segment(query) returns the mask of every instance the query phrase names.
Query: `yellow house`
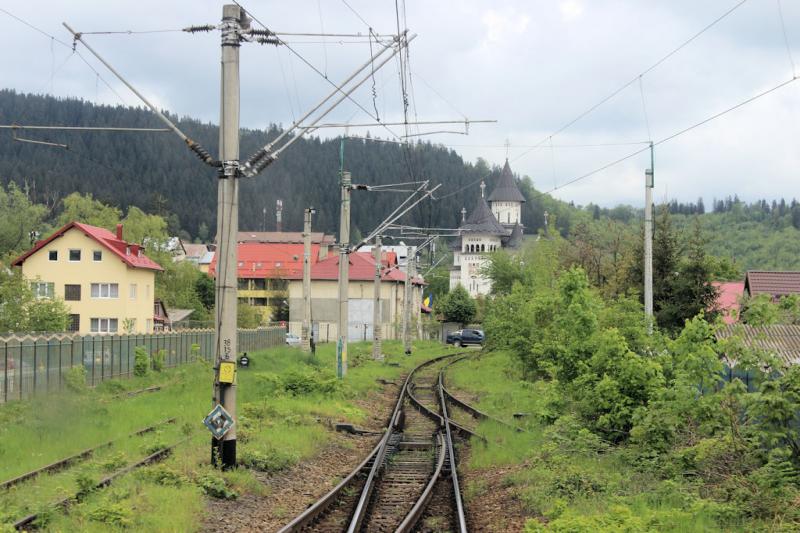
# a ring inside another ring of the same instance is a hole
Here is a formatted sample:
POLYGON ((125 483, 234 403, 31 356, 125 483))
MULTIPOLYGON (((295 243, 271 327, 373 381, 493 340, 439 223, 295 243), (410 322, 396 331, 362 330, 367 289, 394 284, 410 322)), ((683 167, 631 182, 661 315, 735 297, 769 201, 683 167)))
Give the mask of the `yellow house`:
POLYGON ((61 297, 70 309, 69 330, 83 334, 96 334, 149 333, 153 331, 154 308, 155 272, 163 269, 146 255, 139 245, 122 240, 122 224, 118 225, 116 234, 105 229, 72 221, 30 249, 11 264, 21 267, 23 274, 31 283, 38 298, 61 297))

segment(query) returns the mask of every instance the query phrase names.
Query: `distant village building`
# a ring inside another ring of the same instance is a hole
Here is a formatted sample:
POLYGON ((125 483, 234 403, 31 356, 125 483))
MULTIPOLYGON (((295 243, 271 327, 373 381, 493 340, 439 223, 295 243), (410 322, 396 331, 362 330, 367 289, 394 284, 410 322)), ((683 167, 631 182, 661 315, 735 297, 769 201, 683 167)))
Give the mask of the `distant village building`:
MULTIPOLYGON (((374 319, 373 315, 374 301, 375 259, 371 253, 357 252, 349 254, 348 337, 350 341, 369 340, 373 338, 374 319)), ((320 342, 337 339, 338 333, 338 284, 339 254, 334 254, 311 265, 311 304, 315 338, 320 342)), ((384 339, 399 339, 404 305, 404 290, 406 278, 393 252, 387 251, 382 254, 381 293, 381 332, 384 339)), ((290 331, 299 335, 301 330, 303 315, 302 271, 289 278, 289 295, 290 331)), ((411 328, 421 320, 422 293, 423 283, 420 277, 413 279, 411 307, 411 328)))
MULTIPOLYGON (((255 307, 261 314, 264 321, 273 320, 278 310, 288 304, 289 292, 288 280, 302 274, 303 252, 303 241, 302 232, 252 232, 242 231, 237 236, 237 270, 239 302, 255 307)), ((312 264, 327 257, 335 240, 333 236, 318 232, 311 234, 312 248, 312 264)), ((217 261, 215 256, 210 259, 208 272, 211 276, 215 275, 217 261)))
POLYGON ((123 241, 123 225, 117 225, 116 234, 106 229, 71 221, 11 263, 22 268, 23 275, 29 280, 38 298, 62 297, 70 311, 69 331, 85 334, 149 333, 154 331, 157 318, 155 311, 155 272, 163 270, 158 264, 146 256, 141 246, 123 241))
POLYGON ((741 302, 744 290, 744 282, 738 281, 733 282, 712 282, 712 284, 717 290, 717 298, 714 306, 721 314, 724 323, 731 324, 738 322, 740 318, 741 308, 741 302))
POLYGON ((773 300, 792 294, 800 294, 800 272, 792 271, 747 271, 744 283, 744 292, 749 297, 753 297, 762 294, 769 294, 773 300))
POLYGON ((458 230, 459 236, 453 246, 453 265, 450 271, 450 290, 461 284, 472 297, 489 294, 491 290, 491 280, 483 274, 483 270, 488 261, 488 253, 502 249, 514 249, 519 247, 523 238, 523 226, 521 220, 522 205, 526 200, 517 186, 507 159, 496 186, 487 200, 485 196, 485 183, 481 182, 480 198, 467 218, 466 210, 462 208, 462 222, 458 230))

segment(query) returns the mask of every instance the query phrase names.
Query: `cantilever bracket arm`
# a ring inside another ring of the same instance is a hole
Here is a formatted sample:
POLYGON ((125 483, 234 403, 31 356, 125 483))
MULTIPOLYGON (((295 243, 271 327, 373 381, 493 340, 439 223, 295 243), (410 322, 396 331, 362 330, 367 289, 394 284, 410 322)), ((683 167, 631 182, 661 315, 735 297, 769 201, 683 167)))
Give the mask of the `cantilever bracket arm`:
POLYGON ((63 22, 63 26, 73 35, 73 47, 79 42, 85 46, 87 50, 91 53, 116 77, 125 85, 172 131, 181 139, 194 154, 207 164, 214 167, 221 167, 221 162, 214 159, 204 147, 189 137, 184 133, 168 118, 149 101, 86 42, 83 38, 82 34, 73 30, 67 23, 63 22))

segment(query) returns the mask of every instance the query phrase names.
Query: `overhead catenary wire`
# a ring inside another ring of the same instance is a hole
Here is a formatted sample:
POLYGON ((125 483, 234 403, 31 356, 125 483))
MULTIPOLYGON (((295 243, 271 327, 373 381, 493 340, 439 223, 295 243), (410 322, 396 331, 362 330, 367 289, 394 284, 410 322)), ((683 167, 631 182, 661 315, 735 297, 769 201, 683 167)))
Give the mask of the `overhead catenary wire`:
POLYGON ((786 49, 791 68, 792 76, 796 78, 796 71, 795 64, 787 32, 782 8, 782 4, 781 0, 776 0, 777 6, 784 42, 786 49))
POLYGON ((513 161, 518 160, 534 150, 541 147, 550 138, 558 135, 618 95, 626 89, 638 81, 640 77, 644 76, 658 67, 691 43, 707 31, 723 20, 749 0, 739 0, 738 2, 700 30, 661 57, 655 62, 628 81, 560 127, 531 148, 514 158, 513 161))
POLYGON ((73 50, 74 53, 85 63, 87 67, 95 73, 96 77, 100 79, 109 90, 113 92, 124 105, 128 105, 125 100, 100 74, 79 51, 75 50, 73 46, 49 33, 37 27, 25 20, 0 7, 0 11, 28 27, 45 36, 51 39, 51 43, 54 42, 73 50))

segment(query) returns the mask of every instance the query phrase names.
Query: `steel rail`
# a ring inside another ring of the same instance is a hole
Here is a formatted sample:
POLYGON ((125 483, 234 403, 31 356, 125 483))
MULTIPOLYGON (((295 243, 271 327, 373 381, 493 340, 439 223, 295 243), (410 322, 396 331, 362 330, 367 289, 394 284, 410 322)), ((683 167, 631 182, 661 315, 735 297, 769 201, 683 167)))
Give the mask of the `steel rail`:
MULTIPOLYGON (((188 441, 190 437, 187 437, 175 443, 165 447, 132 464, 117 471, 102 479, 89 489, 80 491, 73 495, 52 503, 49 507, 53 509, 60 508, 66 509, 72 503, 78 500, 87 493, 91 492, 110 485, 118 478, 140 467, 145 466, 160 461, 168 456, 172 450, 181 444, 188 441)), ((31 527, 36 528, 34 523, 41 514, 47 511, 39 511, 14 522, 13 527, 18 530, 27 530, 26 528, 31 527)))
POLYGON ((145 427, 118 439, 110 440, 49 464, 43 467, 28 472, 0 483, 0 490, 4 490, 44 473, 52 472, 63 469, 74 463, 91 456, 94 452, 112 445, 117 441, 141 435, 153 431, 158 427, 175 422, 176 418, 170 418, 150 426, 145 427))
MULTIPOLYGON (((441 409, 445 422, 445 431, 447 447, 447 455, 449 459, 451 480, 453 488, 453 496, 456 506, 456 511, 458 522, 459 533, 468 533, 464 508, 457 472, 457 463, 452 442, 451 422, 449 416, 445 396, 443 391, 444 387, 443 384, 444 368, 439 372, 438 379, 438 389, 441 409)), ((446 368, 450 365, 445 365, 446 368)))
POLYGON ((395 533, 404 533, 412 531, 421 517, 432 497, 434 487, 441 477, 448 449, 445 443, 444 434, 440 431, 437 435, 439 451, 439 455, 435 469, 428 483, 415 504, 397 528, 395 533))
POLYGON ((408 375, 405 380, 398 399, 392 419, 392 422, 388 428, 382 441, 382 445, 377 458, 371 469, 352 517, 351 522, 347 530, 348 533, 354 533, 358 531, 368 511, 370 498, 375 487, 375 480, 384 463, 390 438, 402 414, 402 407, 405 397, 408 393, 408 388, 416 372, 420 369, 435 363, 443 359, 460 354, 447 354, 426 361, 414 368, 408 375))

